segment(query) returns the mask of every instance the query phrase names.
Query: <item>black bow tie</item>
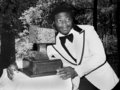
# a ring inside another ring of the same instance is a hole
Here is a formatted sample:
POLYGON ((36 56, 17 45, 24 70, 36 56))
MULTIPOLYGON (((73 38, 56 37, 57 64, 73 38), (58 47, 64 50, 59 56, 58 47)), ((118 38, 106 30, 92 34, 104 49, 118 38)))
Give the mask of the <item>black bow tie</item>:
POLYGON ((73 34, 70 34, 63 37, 60 37, 61 42, 64 43, 65 43, 66 39, 67 39, 72 42, 73 42, 73 34))

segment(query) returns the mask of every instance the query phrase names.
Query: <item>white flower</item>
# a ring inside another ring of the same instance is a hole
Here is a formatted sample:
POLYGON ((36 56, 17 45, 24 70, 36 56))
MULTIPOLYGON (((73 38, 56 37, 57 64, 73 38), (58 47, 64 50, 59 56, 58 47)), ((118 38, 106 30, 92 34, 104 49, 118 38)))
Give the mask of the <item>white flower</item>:
POLYGON ((25 30, 23 32, 19 34, 20 36, 20 38, 15 39, 15 43, 16 55, 16 60, 22 59, 27 56, 28 52, 32 49, 33 45, 33 43, 30 43, 29 40, 29 35, 25 35, 26 31, 28 34, 28 32, 29 31, 25 30))
POLYGON ((47 16, 48 15, 44 13, 47 12, 48 8, 52 3, 48 2, 45 3, 42 3, 38 4, 34 7, 30 7, 29 9, 24 11, 24 13, 22 13, 22 15, 19 19, 22 21, 23 25, 29 24, 30 26, 32 24, 40 26, 40 22, 41 24, 41 26, 46 26, 42 24, 45 23, 42 21, 46 20, 47 16))

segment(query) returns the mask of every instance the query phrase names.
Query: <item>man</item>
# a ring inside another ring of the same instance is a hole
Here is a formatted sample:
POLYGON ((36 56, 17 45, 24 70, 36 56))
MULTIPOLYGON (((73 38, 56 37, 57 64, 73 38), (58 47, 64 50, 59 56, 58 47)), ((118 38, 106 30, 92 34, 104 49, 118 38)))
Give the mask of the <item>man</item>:
POLYGON ((106 60, 106 57, 102 42, 94 29, 94 27, 89 25, 75 25, 74 21, 74 14, 72 8, 72 7, 65 3, 64 3, 57 5, 57 6, 53 11, 51 15, 51 20, 53 20, 53 24, 56 31, 56 44, 48 46, 47 51, 48 51, 48 55, 50 59, 55 59, 57 58, 62 60, 63 64, 64 67, 60 69, 57 70, 58 74, 61 78, 65 80, 71 78, 73 85, 73 90, 79 90, 77 89, 84 90, 99 90, 97 89, 104 90, 111 90, 118 82, 119 81, 115 73, 110 66, 106 60), (80 82, 80 87, 79 85, 80 82))

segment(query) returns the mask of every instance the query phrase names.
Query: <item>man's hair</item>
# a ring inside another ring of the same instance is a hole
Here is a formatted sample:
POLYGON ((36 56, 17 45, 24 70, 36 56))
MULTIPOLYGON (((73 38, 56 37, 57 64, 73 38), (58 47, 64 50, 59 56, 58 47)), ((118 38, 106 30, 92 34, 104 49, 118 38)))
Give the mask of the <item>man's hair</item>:
POLYGON ((61 12, 65 12, 69 13, 72 19, 73 19, 73 23, 75 20, 76 10, 74 6, 65 2, 60 2, 62 3, 55 4, 55 7, 53 7, 52 11, 49 17, 49 19, 51 22, 51 23, 55 21, 55 15, 61 12))

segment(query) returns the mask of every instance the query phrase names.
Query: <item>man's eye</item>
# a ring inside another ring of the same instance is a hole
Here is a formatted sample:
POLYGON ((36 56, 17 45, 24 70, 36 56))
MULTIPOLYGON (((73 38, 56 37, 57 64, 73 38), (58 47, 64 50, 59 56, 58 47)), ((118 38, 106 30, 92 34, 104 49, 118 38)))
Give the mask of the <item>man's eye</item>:
POLYGON ((57 22, 60 23, 63 21, 59 19, 58 18, 57 22))
POLYGON ((69 18, 67 18, 66 21, 68 22, 72 19, 69 18))

